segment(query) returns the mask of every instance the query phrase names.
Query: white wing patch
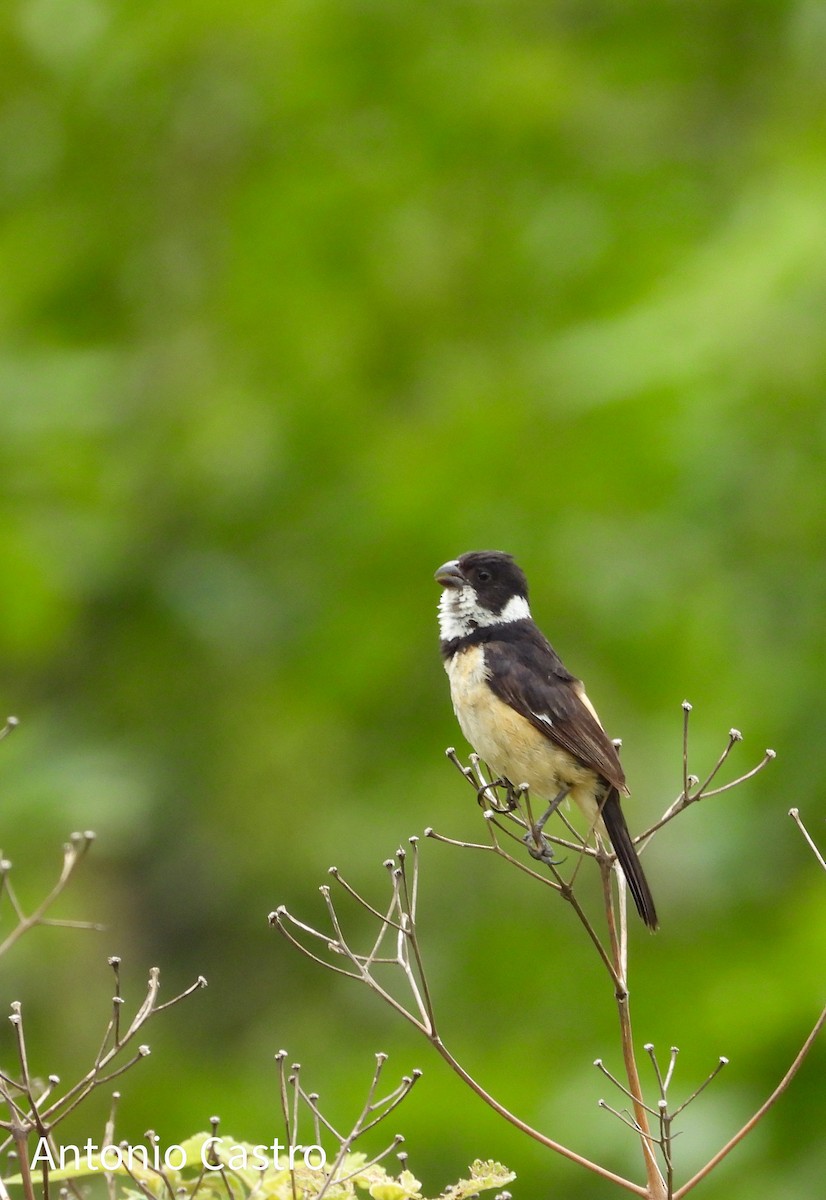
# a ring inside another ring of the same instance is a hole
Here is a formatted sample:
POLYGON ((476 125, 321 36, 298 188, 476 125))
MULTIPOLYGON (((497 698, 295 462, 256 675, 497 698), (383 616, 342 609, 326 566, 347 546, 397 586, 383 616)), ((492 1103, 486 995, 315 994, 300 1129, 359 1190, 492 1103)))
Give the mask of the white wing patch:
POLYGON ((551 717, 546 713, 537 713, 531 710, 531 716, 549 728, 553 727, 554 723, 551 717))

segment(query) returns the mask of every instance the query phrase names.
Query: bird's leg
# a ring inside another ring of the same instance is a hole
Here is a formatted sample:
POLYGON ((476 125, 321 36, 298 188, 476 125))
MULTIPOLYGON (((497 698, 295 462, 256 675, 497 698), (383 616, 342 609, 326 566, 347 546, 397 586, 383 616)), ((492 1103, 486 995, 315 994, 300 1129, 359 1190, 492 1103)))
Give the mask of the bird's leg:
POLYGON ((557 810, 570 791, 570 787, 563 787, 537 822, 533 823, 530 830, 523 838, 532 856, 540 860, 548 862, 555 862, 552 846, 544 836, 543 830, 548 820, 557 810))
POLYGON ((570 787, 567 786, 562 788, 534 827, 536 832, 541 833, 550 817, 555 813, 570 791, 570 787))
POLYGON ((518 808, 519 802, 525 794, 526 789, 526 785, 515 786, 506 778, 499 781, 504 785, 506 792, 506 811, 511 812, 518 808))
POLYGON ((497 812, 512 812, 516 807, 519 793, 507 779, 501 777, 483 784, 477 788, 477 800, 480 805, 486 808, 490 808, 497 812), (506 790, 506 796, 504 804, 500 804, 495 790, 503 786, 506 790))

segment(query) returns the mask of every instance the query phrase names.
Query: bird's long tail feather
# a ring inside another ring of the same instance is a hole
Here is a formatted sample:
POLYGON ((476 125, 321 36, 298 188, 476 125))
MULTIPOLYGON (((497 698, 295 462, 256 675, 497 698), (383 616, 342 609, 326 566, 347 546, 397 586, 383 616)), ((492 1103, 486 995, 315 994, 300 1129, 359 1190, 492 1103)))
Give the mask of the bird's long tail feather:
POLYGON ((602 806, 601 815, 617 858, 623 871, 640 917, 652 931, 658 929, 658 920, 653 898, 650 889, 628 829, 616 789, 612 788, 602 806))

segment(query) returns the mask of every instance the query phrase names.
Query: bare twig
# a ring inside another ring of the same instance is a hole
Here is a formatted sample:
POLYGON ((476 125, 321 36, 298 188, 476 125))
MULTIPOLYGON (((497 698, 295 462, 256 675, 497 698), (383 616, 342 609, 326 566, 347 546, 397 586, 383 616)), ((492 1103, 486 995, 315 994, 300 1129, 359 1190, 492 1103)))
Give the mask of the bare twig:
POLYGON ((648 1197, 647 1189, 613 1172, 599 1164, 590 1160, 535 1129, 511 1112, 482 1087, 458 1062, 440 1040, 431 1039, 435 1048, 461 1079, 489 1106, 509 1123, 532 1139, 580 1166, 638 1196, 648 1197))
MULTIPOLYGON (((587 837, 575 843, 552 836, 539 829, 532 815, 528 790, 524 788, 511 789, 501 781, 491 782, 487 780, 478 755, 470 755, 470 767, 464 767, 452 746, 446 751, 446 756, 473 788, 480 800, 483 795, 491 806, 484 813, 492 845, 486 848, 477 844, 456 842, 434 833, 431 829, 425 831, 425 836, 473 849, 488 849, 529 875, 554 888, 571 905, 610 976, 615 990, 621 990, 624 986, 622 975, 576 896, 574 885, 583 854, 602 856, 610 863, 614 857, 587 843, 593 832, 593 826, 587 837), (503 833, 523 849, 527 846, 532 857, 546 868, 551 878, 549 879, 506 852, 496 836, 497 832, 503 833), (576 865, 570 880, 564 879, 552 854, 551 845, 560 845, 577 853, 576 865), (507 795, 504 801, 499 796, 504 789, 507 795)), ((579 839, 578 834, 566 820, 569 829, 579 839)), ((556 815, 566 819, 559 808, 556 815)))
MULTIPOLYGON (((476 1094, 510 1123, 533 1139, 635 1195, 646 1196, 647 1190, 590 1160, 535 1129, 511 1112, 488 1092, 465 1070, 448 1049, 437 1029, 416 927, 416 905, 419 863, 413 838, 414 855, 409 874, 406 852, 401 850, 391 872, 392 900, 381 920, 382 924, 372 952, 367 955, 356 954, 349 945, 331 897, 327 896, 332 935, 297 920, 282 906, 270 915, 270 922, 309 957, 336 971, 358 978, 378 994, 426 1036, 438 1053, 476 1094), (375 978, 374 967, 378 962, 391 963, 400 971, 412 996, 413 1004, 408 1008, 395 998, 375 978), (343 954, 353 967, 346 971, 327 961, 303 944, 292 930, 297 928, 316 942, 324 944, 333 954, 343 954), (396 952, 392 957, 379 959, 377 949, 390 934, 395 936, 396 952)), ((380 911, 366 901, 363 906, 374 915, 380 911)), ((360 901, 354 890, 347 888, 348 894, 360 901)))
POLYGON ((615 905, 611 882, 613 872, 607 857, 600 860, 606 921, 608 927, 614 973, 620 984, 614 993, 619 1023, 622 1053, 628 1087, 621 1087, 625 1095, 631 1099, 634 1112, 633 1127, 638 1134, 648 1185, 646 1194, 650 1200, 667 1200, 666 1184, 656 1159, 648 1117, 650 1110, 645 1102, 636 1060, 630 1009, 630 998, 627 983, 627 965, 625 959, 627 945, 626 922, 626 891, 621 888, 615 905))
MULTIPOLYGON (((55 1095, 59 1080, 57 1076, 49 1076, 49 1087, 37 1095, 29 1070, 21 1004, 14 1002, 10 1019, 16 1034, 20 1075, 20 1083, 13 1081, 6 1075, 0 1082, 0 1097, 10 1112, 10 1121, 0 1123, 11 1134, 0 1147, 0 1153, 13 1141, 20 1146, 34 1129, 41 1137, 50 1138, 54 1129, 95 1089, 109 1084, 151 1053, 147 1044, 139 1045, 133 1055, 124 1061, 117 1061, 149 1019, 159 1012, 182 1000, 207 983, 201 976, 195 984, 164 1004, 158 1004, 159 972, 153 968, 144 1001, 126 1031, 121 1033, 118 1023, 119 1003, 115 1003, 99 1050, 90 1069, 71 1086, 55 1095), (19 1099, 12 1095, 13 1088, 20 1092, 19 1099)), ((120 1001, 119 986, 115 1001, 120 1001)))
POLYGON ((17 717, 11 715, 6 718, 5 724, 0 729, 0 740, 4 739, 12 733, 19 726, 19 721, 17 717))
POLYGON ((826 1008, 824 1008, 793 1062, 777 1086, 761 1107, 756 1112, 728 1142, 685 1184, 674 1193, 674 1200, 680 1200, 714 1169, 754 1128, 766 1113, 770 1110, 790 1084, 802 1065, 826 1021, 826 1008))
MULTIPOLYGON (((307 1092, 301 1084, 301 1067, 299 1063, 293 1063, 288 1074, 286 1070, 287 1052, 283 1050, 276 1055, 279 1072, 280 1101, 288 1146, 299 1145, 301 1111, 304 1106, 311 1115, 315 1139, 314 1146, 319 1144, 321 1126, 339 1143, 333 1162, 323 1165, 324 1177, 319 1189, 313 1193, 317 1200, 381 1162, 403 1142, 402 1136, 397 1134, 387 1146, 367 1162, 360 1161, 348 1171, 342 1170, 355 1142, 367 1132, 385 1120, 406 1097, 421 1075, 419 1069, 401 1078, 401 1082, 384 1095, 376 1096, 387 1057, 383 1052, 375 1055, 375 1066, 364 1104, 347 1134, 340 1133, 319 1107, 317 1093, 307 1092)), ((296 1197, 306 1194, 300 1187, 294 1169, 291 1164, 293 1192, 296 1197)))
POLYGON ((662 817, 634 839, 643 849, 655 834, 692 804, 727 792, 739 786, 756 775, 777 757, 773 749, 766 749, 762 758, 754 767, 732 780, 714 788, 709 787, 727 760, 735 745, 743 740, 739 730, 732 728, 729 732, 727 742, 717 761, 702 783, 697 775, 689 774, 688 768, 689 760, 689 716, 693 708, 688 700, 682 702, 683 718, 682 763, 683 787, 681 793, 666 810, 662 817))
MULTIPOLYGON (((366 955, 355 952, 346 939, 329 887, 321 887, 333 931, 333 936, 315 929, 293 917, 283 905, 269 916, 269 921, 297 948, 308 957, 336 972, 360 979, 380 994, 387 1003, 428 1036, 434 1029, 427 985, 422 975, 412 938, 415 927, 415 900, 405 884, 405 851, 400 851, 396 861, 388 859, 385 864, 390 876, 392 891, 391 901, 383 915, 361 898, 355 890, 345 883, 337 870, 333 876, 358 903, 379 920, 379 928, 372 947, 366 955), (404 978, 414 1001, 414 1008, 407 1008, 376 979, 374 969, 376 965, 395 966, 404 978), (328 952, 345 958, 349 967, 340 967, 313 951, 293 931, 299 930, 313 941, 323 944, 328 952), (396 950, 384 949, 386 943, 394 941, 396 950)), ((414 862, 414 871, 418 870, 417 858, 414 862)))
POLYGON ((9 877, 11 863, 4 859, 0 863, 0 894, 7 896, 17 918, 17 924, 0 944, 0 957, 30 929, 38 925, 51 924, 98 930, 103 927, 92 923, 47 920, 45 914, 65 889, 77 867, 95 840, 95 832, 87 831, 83 833, 73 833, 65 846, 62 867, 57 881, 49 892, 30 915, 25 914, 18 900, 9 877))
POLYGON ((689 793, 688 752, 688 739, 689 719, 692 708, 692 704, 687 700, 682 701, 683 719, 683 736, 682 751, 683 783, 682 798, 687 801, 689 793))
POLYGON ((809 833, 801 818, 797 808, 793 808, 789 810, 789 815, 794 821, 816 858, 822 869, 826 870, 826 861, 809 833))
MULTIPOLYGON (((545 818, 535 822, 527 787, 490 777, 476 754, 464 765, 451 747, 446 755, 473 790, 484 817, 489 843, 453 839, 426 829, 426 837, 461 849, 494 854, 564 897, 573 907, 612 980, 619 1021, 625 1078, 622 1083, 597 1060, 597 1065, 630 1103, 633 1112, 622 1112, 602 1100, 600 1106, 613 1113, 639 1137, 647 1184, 635 1183, 590 1160, 530 1126, 491 1095, 454 1057, 442 1039, 418 937, 416 918, 419 876, 418 839, 411 839, 412 854, 401 848, 386 864, 391 884, 392 897, 384 912, 365 899, 332 868, 331 875, 348 896, 379 923, 370 951, 358 953, 350 944, 329 888, 322 888, 332 933, 317 929, 293 917, 282 905, 269 919, 304 954, 332 970, 359 979, 416 1027, 464 1083, 500 1116, 535 1141, 632 1194, 651 1200, 679 1200, 713 1169, 754 1126, 788 1086, 826 1020, 824 1011, 787 1074, 763 1106, 705 1167, 677 1191, 674 1186, 674 1121, 718 1076, 727 1061, 722 1056, 707 1077, 683 1102, 671 1109, 668 1098, 679 1051, 672 1046, 666 1068, 661 1069, 651 1043, 644 1046, 653 1067, 659 1098, 653 1105, 645 1100, 637 1064, 630 1013, 627 962, 626 890, 614 856, 597 841, 592 845, 593 828, 583 837, 560 811, 559 815, 572 838, 555 837, 544 830, 545 818), (607 937, 605 945, 577 900, 574 887, 583 855, 595 857, 601 872, 607 937), (402 980, 408 1000, 399 1000, 376 978, 376 970, 389 968, 402 980), (579 855, 573 870, 563 876, 553 848, 562 847, 579 855), (536 865, 530 865, 505 848, 511 843, 530 854, 536 865), (345 966, 338 966, 323 954, 343 957, 345 966)), ((682 792, 661 818, 635 841, 643 844, 689 805, 735 788, 761 771, 776 755, 768 749, 759 763, 731 781, 712 786, 742 736, 737 729, 730 730, 726 744, 704 780, 689 772, 689 718, 691 704, 683 703, 682 792)), ((826 863, 795 811, 791 812, 821 865, 826 863)), ((316 1130, 323 1121, 316 1100, 300 1092, 312 1111, 316 1130)), ((368 1096, 369 1109, 378 1081, 378 1069, 368 1096)), ((281 1085, 299 1087, 297 1075, 281 1085)), ((370 1128, 372 1123, 362 1113, 361 1128, 370 1128)), ((297 1111, 289 1121, 295 1135, 297 1111)), ((391 1107, 406 1093, 399 1091, 391 1107)))

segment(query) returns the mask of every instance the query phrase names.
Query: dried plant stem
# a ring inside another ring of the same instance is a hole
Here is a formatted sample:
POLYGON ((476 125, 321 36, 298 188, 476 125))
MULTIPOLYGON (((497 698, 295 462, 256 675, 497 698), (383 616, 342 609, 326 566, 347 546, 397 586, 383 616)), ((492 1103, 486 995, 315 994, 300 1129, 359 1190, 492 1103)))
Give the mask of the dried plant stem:
POLYGON ((822 869, 826 870, 826 861, 808 831, 801 818, 797 808, 793 808, 789 810, 789 815, 794 821, 816 858, 822 869))
POLYGON ((489 1093, 466 1071, 445 1046, 438 1034, 434 1033, 428 1040, 444 1060, 472 1091, 490 1107, 516 1128, 542 1145, 633 1194, 643 1197, 649 1197, 649 1190, 590 1160, 535 1129, 514 1114, 489 1093))
MULTIPOLYGON (((421 1076, 421 1072, 417 1070, 403 1077, 400 1083, 388 1093, 376 1099, 376 1093, 387 1058, 385 1053, 375 1054, 376 1063, 366 1099, 359 1114, 348 1133, 340 1133, 320 1110, 318 1093, 308 1093, 300 1083, 301 1065, 293 1062, 288 1073, 286 1068, 287 1052, 281 1049, 276 1056, 279 1074, 281 1108, 288 1145, 299 1145, 299 1118, 302 1104, 306 1106, 312 1116, 315 1144, 319 1145, 322 1125, 339 1145, 334 1159, 324 1167, 325 1176, 319 1190, 312 1193, 316 1200, 320 1200, 334 1189, 337 1195, 341 1186, 383 1160, 404 1141, 402 1135, 395 1135, 390 1144, 367 1161, 360 1161, 348 1173, 342 1174, 341 1170, 356 1141, 387 1118, 404 1099, 421 1076)), ((291 1165, 291 1186, 294 1200, 305 1194, 298 1184, 294 1170, 291 1165)))
MULTIPOLYGON (((564 813, 558 809, 557 814, 577 839, 576 843, 550 836, 540 829, 533 818, 529 793, 526 788, 510 789, 505 805, 498 802, 497 791, 502 788, 502 780, 492 784, 486 777, 478 754, 470 755, 471 767, 463 767, 453 747, 446 749, 446 756, 475 790, 480 801, 484 798, 492 805, 484 813, 492 845, 483 847, 472 843, 451 842, 467 848, 491 850, 519 869, 558 891, 572 907, 611 977, 615 990, 623 987, 622 976, 579 902, 573 886, 584 856, 600 856, 603 852, 589 844, 593 839, 594 828, 589 829, 587 837, 582 838, 566 819, 564 813), (528 846, 533 857, 544 865, 552 878, 540 875, 504 850, 497 836, 497 831, 510 839, 523 849, 528 846), (577 852, 577 864, 572 879, 567 881, 561 876, 551 850, 556 844, 577 852), (508 825, 515 826, 515 833, 508 825)), ((425 835, 436 840, 452 842, 428 828, 425 835)))
POLYGON ((755 776, 777 757, 774 749, 766 749, 762 758, 754 767, 732 780, 714 788, 709 787, 727 760, 733 749, 743 739, 740 731, 733 728, 729 731, 727 742, 717 761, 702 783, 697 775, 688 774, 688 723, 692 705, 687 701, 683 701, 683 739, 682 762, 683 786, 681 793, 666 810, 662 817, 634 839, 643 849, 653 835, 678 816, 690 805, 732 790, 755 776))
POLYGON ((619 887, 619 903, 615 904, 612 883, 613 872, 610 861, 606 858, 600 860, 606 918, 614 967, 619 984, 614 991, 619 1023, 622 1054, 628 1087, 627 1094, 631 1100, 634 1112, 634 1127, 639 1135, 642 1154, 648 1185, 646 1196, 651 1200, 667 1200, 667 1189, 654 1152, 655 1140, 652 1136, 649 1123, 649 1111, 645 1103, 636 1059, 630 1010, 630 997, 626 982, 627 976, 626 892, 624 886, 619 887))
POLYGON ((19 726, 19 719, 15 716, 11 715, 6 718, 5 724, 0 729, 0 742, 14 731, 19 726))
MULTIPOLYGON (((12 1136, 20 1167, 24 1195, 27 1200, 36 1200, 28 1153, 28 1132, 25 1126, 17 1123, 14 1119, 12 1131, 12 1136)), ((44 1200, 48 1200, 48 1176, 44 1174, 44 1200)))
POLYGON ((754 1128, 785 1091, 799 1070, 826 1022, 826 1006, 816 1022, 791 1065, 775 1089, 763 1104, 732 1138, 685 1184, 674 1193, 674 1200, 680 1200, 714 1169, 754 1128))
MULTIPOLYGON (((473 790, 484 816, 490 844, 452 839, 426 829, 425 836, 456 848, 494 854, 569 902, 611 979, 617 1009, 625 1083, 612 1076, 598 1059, 596 1063, 632 1106, 620 1112, 601 1099, 600 1106, 615 1114, 639 1138, 646 1179, 645 1185, 633 1182, 582 1155, 529 1125, 494 1097, 455 1058, 442 1039, 417 933, 418 839, 411 838, 412 862, 403 848, 386 864, 392 883, 392 899, 384 913, 364 899, 332 868, 331 873, 344 892, 380 923, 369 953, 358 953, 348 944, 329 887, 322 888, 333 933, 318 930, 293 917, 282 905, 269 919, 301 953, 332 970, 361 980, 420 1031, 456 1075, 493 1111, 534 1141, 630 1193, 651 1200, 682 1200, 754 1127, 790 1084, 826 1021, 825 1009, 788 1071, 767 1101, 705 1166, 678 1190, 674 1190, 673 1123, 716 1077, 728 1060, 722 1057, 701 1085, 682 1103, 672 1108, 667 1100, 678 1051, 672 1046, 667 1069, 661 1070, 651 1043, 646 1045, 660 1094, 654 1106, 645 1101, 634 1043, 628 982, 627 889, 615 855, 606 851, 591 827, 583 837, 561 812, 556 813, 573 840, 546 834, 545 823, 553 808, 535 822, 527 789, 502 779, 488 780, 487 769, 474 753, 466 767, 451 748, 446 755, 473 790), (578 872, 585 857, 595 858, 601 873, 607 936, 599 934, 574 893, 578 872), (399 970, 407 994, 403 1000, 392 994, 374 971, 399 970), (577 867, 563 875, 554 852, 559 845, 578 854, 577 867), (521 861, 507 846, 529 853, 534 863, 521 861), (324 954, 344 959, 344 966, 327 960, 324 954)), ((682 792, 661 818, 635 841, 643 844, 694 802, 726 792, 753 777, 776 756, 768 749, 758 764, 730 782, 711 787, 742 734, 731 729, 725 747, 703 781, 689 772, 688 738, 690 703, 683 703, 682 792)), ((826 862, 794 810, 790 812, 822 867, 826 862)))
POLYGON ((95 832, 87 831, 83 833, 73 833, 69 841, 64 847, 63 863, 58 879, 50 891, 30 915, 24 914, 8 877, 10 866, 4 859, 2 866, 3 892, 7 895, 17 918, 17 924, 0 944, 0 957, 26 933, 37 925, 50 924, 67 925, 78 928, 99 929, 99 926, 83 922, 59 921, 48 921, 45 915, 66 887, 73 873, 95 840, 95 832))
MULTIPOLYGON (((438 1029, 417 933, 416 916, 418 865, 417 839, 413 838, 412 880, 408 880, 407 856, 403 849, 398 852, 395 863, 387 861, 394 895, 386 913, 380 915, 381 927, 369 955, 357 954, 346 939, 328 887, 322 888, 333 930, 333 936, 297 920, 282 906, 270 915, 270 921, 303 954, 335 971, 361 980, 423 1034, 448 1065, 485 1103, 516 1128, 539 1143, 632 1193, 644 1197, 650 1196, 645 1188, 590 1160, 535 1129, 509 1110, 472 1077, 447 1048, 438 1029), (409 1008, 401 1003, 375 978, 374 968, 376 964, 395 965, 401 972, 414 1001, 409 1008), (299 930, 333 954, 346 960, 348 968, 327 962, 302 942, 293 930, 299 930), (393 958, 382 956, 381 947, 386 937, 396 943, 393 958)), ((346 893, 373 915, 380 911, 365 901, 334 871, 333 877, 346 893)))
MULTIPOLYGON (((118 981, 113 1008, 102 1042, 92 1066, 81 1079, 52 1099, 52 1093, 59 1081, 56 1076, 49 1076, 49 1085, 44 1091, 30 1075, 21 1005, 14 1001, 10 1018, 15 1034, 20 1079, 18 1083, 5 1075, 0 1076, 0 1098, 10 1114, 8 1120, 0 1120, 0 1126, 8 1135, 0 1146, 0 1153, 13 1143, 19 1160, 21 1177, 26 1200, 35 1200, 28 1154, 28 1138, 35 1132, 51 1144, 54 1130, 94 1089, 111 1082, 149 1054, 149 1047, 141 1044, 128 1060, 115 1062, 147 1021, 161 1010, 179 1002, 207 983, 202 977, 193 985, 164 1004, 156 1003, 160 977, 156 968, 151 971, 146 996, 125 1033, 119 1030, 118 1017, 121 1002, 118 970, 120 959, 111 961, 118 981)), ((42 1200, 49 1200, 48 1162, 42 1161, 42 1200)))

